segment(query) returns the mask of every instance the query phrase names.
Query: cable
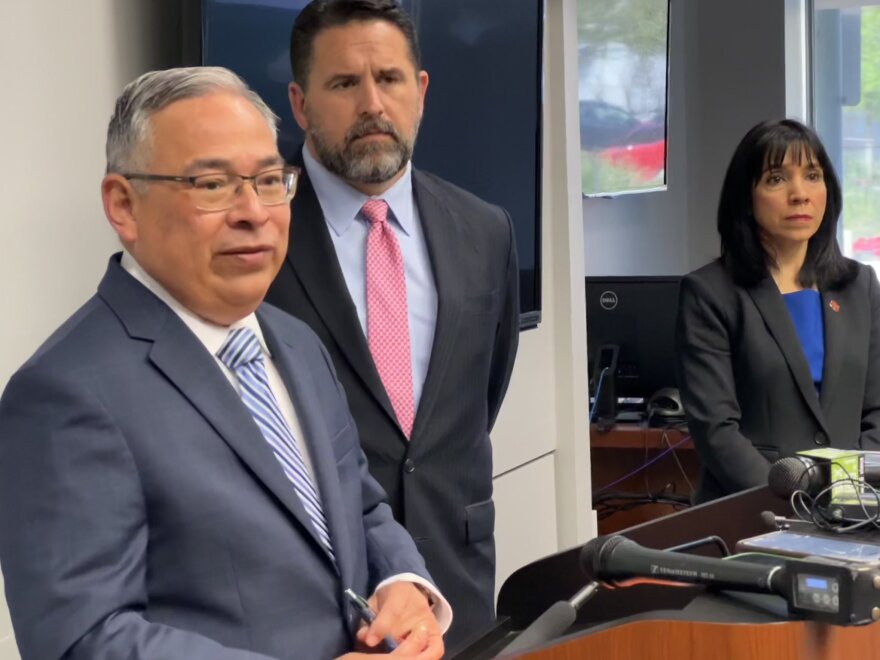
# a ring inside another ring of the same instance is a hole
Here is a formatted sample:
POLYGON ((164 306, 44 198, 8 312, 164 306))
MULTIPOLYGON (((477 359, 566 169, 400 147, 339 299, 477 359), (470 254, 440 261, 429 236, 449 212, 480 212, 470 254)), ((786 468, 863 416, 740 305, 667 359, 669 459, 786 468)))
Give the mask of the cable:
POLYGON ((597 519, 603 520, 621 512, 629 511, 645 505, 659 504, 669 506, 677 511, 690 506, 690 499, 686 496, 660 492, 656 494, 616 493, 606 493, 596 507, 597 519))
MULTIPOLYGON (((649 459, 650 453, 648 445, 648 433, 645 431, 642 432, 643 446, 643 463, 647 463, 649 459)), ((649 481, 649 470, 645 469, 642 472, 642 477, 644 486, 644 490, 650 494, 652 490, 649 481)))
POLYGON ((601 393, 605 375, 609 368, 608 366, 601 368, 594 394, 594 404, 590 413, 590 423, 592 424, 595 420, 597 410, 599 406, 599 398, 601 393))
POLYGON ((675 504, 689 504, 689 497, 685 495, 681 495, 663 490, 654 494, 650 493, 635 493, 619 491, 615 491, 607 492, 598 496, 595 503, 604 506, 606 502, 616 500, 642 500, 654 502, 661 500, 666 500, 666 503, 675 504))
POLYGON ((693 494, 695 490, 686 473, 667 435, 668 428, 664 428, 661 435, 661 439, 672 451, 672 455, 684 479, 688 486, 690 493, 693 494))
MULTIPOLYGON (((839 466, 847 477, 833 481, 814 496, 803 490, 797 490, 792 493, 790 500, 793 512, 800 520, 811 523, 820 529, 840 534, 851 533, 870 526, 880 529, 880 492, 870 484, 851 475, 843 466, 839 466), (849 485, 864 517, 860 518, 845 517, 842 503, 832 501, 832 492, 842 485, 849 485), (874 513, 869 512, 866 502, 862 497, 870 493, 874 502, 867 502, 876 508, 874 513), (828 499, 828 504, 820 504, 824 499, 828 499)), ((810 470, 819 468, 819 463, 808 467, 805 474, 810 470)))
POLYGON ((716 535, 712 535, 707 537, 679 545, 666 548, 666 552, 682 552, 706 545, 710 544, 716 546, 719 550, 722 558, 730 556, 730 552, 728 546, 722 538, 716 535))
POLYGON ((628 501, 624 500, 622 504, 612 504, 604 503, 596 508, 597 520, 605 520, 619 513, 626 512, 645 505, 660 504, 670 506, 676 511, 689 507, 689 498, 681 499, 674 499, 660 495, 643 495, 631 494, 628 501))
POLYGON ((682 439, 672 445, 647 462, 621 477, 592 492, 593 497, 603 492, 637 474, 659 460, 690 439, 690 435, 685 435, 682 439))

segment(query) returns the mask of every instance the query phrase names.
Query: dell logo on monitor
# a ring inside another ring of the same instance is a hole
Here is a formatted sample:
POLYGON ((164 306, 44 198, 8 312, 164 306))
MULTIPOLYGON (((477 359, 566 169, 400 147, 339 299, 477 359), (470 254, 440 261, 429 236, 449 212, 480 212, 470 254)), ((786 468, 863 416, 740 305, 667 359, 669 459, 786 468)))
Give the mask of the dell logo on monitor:
POLYGON ((617 294, 613 291, 608 290, 602 293, 599 299, 600 305, 603 309, 607 310, 611 310, 615 309, 618 303, 618 298, 617 294))

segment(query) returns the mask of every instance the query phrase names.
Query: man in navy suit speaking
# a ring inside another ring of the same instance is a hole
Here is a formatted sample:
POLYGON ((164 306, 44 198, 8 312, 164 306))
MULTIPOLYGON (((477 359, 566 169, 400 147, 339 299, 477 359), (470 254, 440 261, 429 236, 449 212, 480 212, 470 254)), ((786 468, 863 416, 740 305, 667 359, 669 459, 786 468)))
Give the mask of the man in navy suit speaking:
POLYGON ((146 74, 127 86, 117 103, 107 137, 107 173, 101 185, 104 210, 125 251, 112 257, 96 294, 54 333, 10 381, 0 401, 0 561, 15 632, 23 658, 236 660, 326 658, 395 645, 394 657, 439 658, 452 612, 434 587, 410 536, 394 521, 381 487, 370 477, 346 399, 326 350, 308 326, 261 302, 286 255, 290 210, 299 172, 282 162, 276 147, 275 116, 243 82, 225 68, 174 69, 146 74), (369 597, 377 617, 368 627, 346 600, 346 589, 369 597))

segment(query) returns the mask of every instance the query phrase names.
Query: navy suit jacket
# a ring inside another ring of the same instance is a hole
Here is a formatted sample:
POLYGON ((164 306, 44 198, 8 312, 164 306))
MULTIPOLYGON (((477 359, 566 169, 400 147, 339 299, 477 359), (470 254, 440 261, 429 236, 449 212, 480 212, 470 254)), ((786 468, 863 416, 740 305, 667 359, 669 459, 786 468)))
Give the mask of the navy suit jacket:
POLYGON ((413 190, 422 223, 438 295, 437 321, 428 371, 410 439, 403 435, 374 363, 341 270, 318 199, 304 170, 293 202, 288 259, 270 289, 267 300, 306 322, 318 335, 330 353, 347 395, 371 472, 385 489, 395 515, 413 536, 439 588, 452 605, 455 617, 445 641, 452 651, 464 638, 488 625, 494 619, 494 505, 492 499, 492 451, 489 435, 508 385, 518 342, 518 269, 512 224, 506 212, 432 175, 413 169, 413 190))
POLYGON ((380 486, 370 477, 344 394, 323 345, 304 324, 265 304, 256 311, 264 336, 300 417, 328 522, 336 558, 335 566, 316 537, 299 499, 243 403, 212 356, 173 311, 121 268, 114 256, 96 295, 59 329, 11 379, 0 403, 0 563, 16 636, 23 658, 232 660, 266 658, 331 658, 350 649, 357 624, 342 595, 346 587, 367 595, 383 579, 405 571, 429 577, 411 539, 393 519, 380 486))
POLYGON ((821 291, 825 339, 825 353, 821 395, 817 394, 803 350, 784 301, 773 280, 768 277, 752 289, 736 285, 717 260, 685 277, 681 283, 677 337, 680 388, 690 430, 701 462, 701 481, 695 500, 701 502, 766 483, 771 461, 803 450, 825 446, 871 450, 880 449, 880 286, 872 269, 860 264, 857 277, 841 289, 821 291))

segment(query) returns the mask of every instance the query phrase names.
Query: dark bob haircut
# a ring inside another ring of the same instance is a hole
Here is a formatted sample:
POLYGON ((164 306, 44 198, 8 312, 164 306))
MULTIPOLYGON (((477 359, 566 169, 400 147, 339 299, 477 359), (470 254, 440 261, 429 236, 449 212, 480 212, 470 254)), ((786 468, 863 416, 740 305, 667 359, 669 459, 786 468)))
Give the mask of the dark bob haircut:
POLYGON ((405 37, 409 50, 410 58, 417 71, 421 69, 421 56, 415 27, 410 17, 398 4, 395 0, 313 0, 300 12, 293 25, 290 41, 290 58, 294 81, 305 91, 312 62, 314 40, 320 32, 329 28, 345 26, 353 22, 384 21, 397 27, 405 37))
POLYGON ((756 220, 753 214, 753 192, 765 169, 780 167, 787 153, 798 164, 805 158, 810 165, 815 162, 822 168, 827 192, 826 210, 818 230, 809 241, 805 260, 798 277, 799 284, 806 288, 816 286, 819 290, 837 289, 850 281, 857 275, 857 264, 843 256, 836 240, 837 225, 842 205, 841 188, 830 159, 820 140, 813 130, 796 120, 764 121, 749 130, 736 149, 726 172, 719 201, 717 224, 721 240, 721 259, 726 269, 739 285, 750 287, 767 277, 776 260, 762 246, 756 220))

